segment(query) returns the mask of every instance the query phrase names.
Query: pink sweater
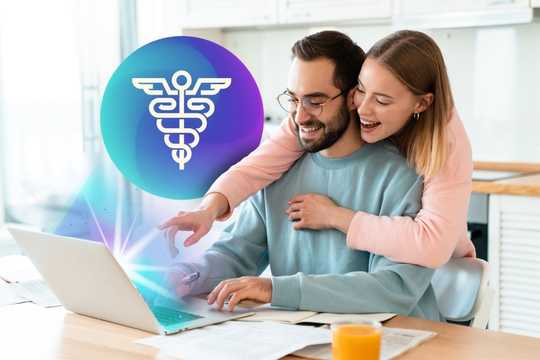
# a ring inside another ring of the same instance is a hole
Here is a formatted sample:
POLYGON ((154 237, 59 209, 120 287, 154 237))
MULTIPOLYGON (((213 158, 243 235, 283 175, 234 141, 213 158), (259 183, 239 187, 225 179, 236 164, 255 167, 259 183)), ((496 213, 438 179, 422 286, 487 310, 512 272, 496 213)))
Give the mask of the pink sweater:
MULTIPOLYGON (((415 218, 379 216, 357 211, 350 225, 347 236, 347 244, 352 248, 379 254, 398 262, 411 263, 433 268, 443 265, 452 257, 475 256, 475 249, 467 234, 466 222, 472 182, 472 157, 470 143, 462 123, 455 109, 448 124, 449 128, 450 153, 444 168, 434 177, 425 181, 422 199, 423 207, 415 218)), ((292 122, 285 119, 277 131, 248 156, 232 167, 215 181, 208 193, 219 192, 227 198, 232 209, 249 196, 281 177, 303 153, 297 141, 292 122)), ((223 220, 229 217, 229 213, 219 219, 223 220)))

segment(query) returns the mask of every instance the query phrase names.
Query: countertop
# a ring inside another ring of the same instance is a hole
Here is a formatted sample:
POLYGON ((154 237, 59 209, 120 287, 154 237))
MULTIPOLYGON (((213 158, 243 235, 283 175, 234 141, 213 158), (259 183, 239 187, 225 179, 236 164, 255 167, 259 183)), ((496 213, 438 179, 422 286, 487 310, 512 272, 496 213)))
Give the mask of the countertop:
POLYGON ((540 164, 520 163, 475 162, 474 161, 474 170, 514 171, 521 173, 511 178, 494 181, 473 181, 472 188, 472 192, 495 194, 518 195, 540 197, 540 164))

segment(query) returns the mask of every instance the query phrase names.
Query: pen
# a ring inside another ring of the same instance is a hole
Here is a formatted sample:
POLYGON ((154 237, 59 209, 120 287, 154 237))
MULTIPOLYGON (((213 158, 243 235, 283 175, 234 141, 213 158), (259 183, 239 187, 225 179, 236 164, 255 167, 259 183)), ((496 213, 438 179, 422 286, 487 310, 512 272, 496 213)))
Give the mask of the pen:
POLYGON ((198 279, 200 276, 200 272, 195 272, 182 278, 181 282, 185 285, 187 285, 198 279))

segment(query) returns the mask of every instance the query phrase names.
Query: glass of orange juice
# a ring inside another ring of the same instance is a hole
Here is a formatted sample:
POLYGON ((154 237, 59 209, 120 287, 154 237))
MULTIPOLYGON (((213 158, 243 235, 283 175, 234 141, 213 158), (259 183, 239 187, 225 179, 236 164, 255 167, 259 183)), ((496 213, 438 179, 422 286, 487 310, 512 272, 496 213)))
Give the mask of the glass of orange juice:
POLYGON ((332 360, 379 360, 380 356, 382 329, 381 322, 367 320, 366 321, 344 322, 333 323, 331 326, 332 338, 332 360))

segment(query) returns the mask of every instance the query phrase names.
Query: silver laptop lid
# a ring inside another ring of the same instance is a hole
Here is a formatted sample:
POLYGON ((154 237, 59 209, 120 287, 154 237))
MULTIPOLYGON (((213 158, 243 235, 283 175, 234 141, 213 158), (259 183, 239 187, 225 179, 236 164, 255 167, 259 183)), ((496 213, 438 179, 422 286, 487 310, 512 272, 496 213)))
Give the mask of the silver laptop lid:
POLYGON ((96 242, 24 230, 13 227, 7 227, 9 231, 32 261, 47 283, 66 309, 81 314, 121 324, 155 333, 161 333, 161 327, 138 291, 131 283, 129 279, 115 259, 103 244, 96 242))

